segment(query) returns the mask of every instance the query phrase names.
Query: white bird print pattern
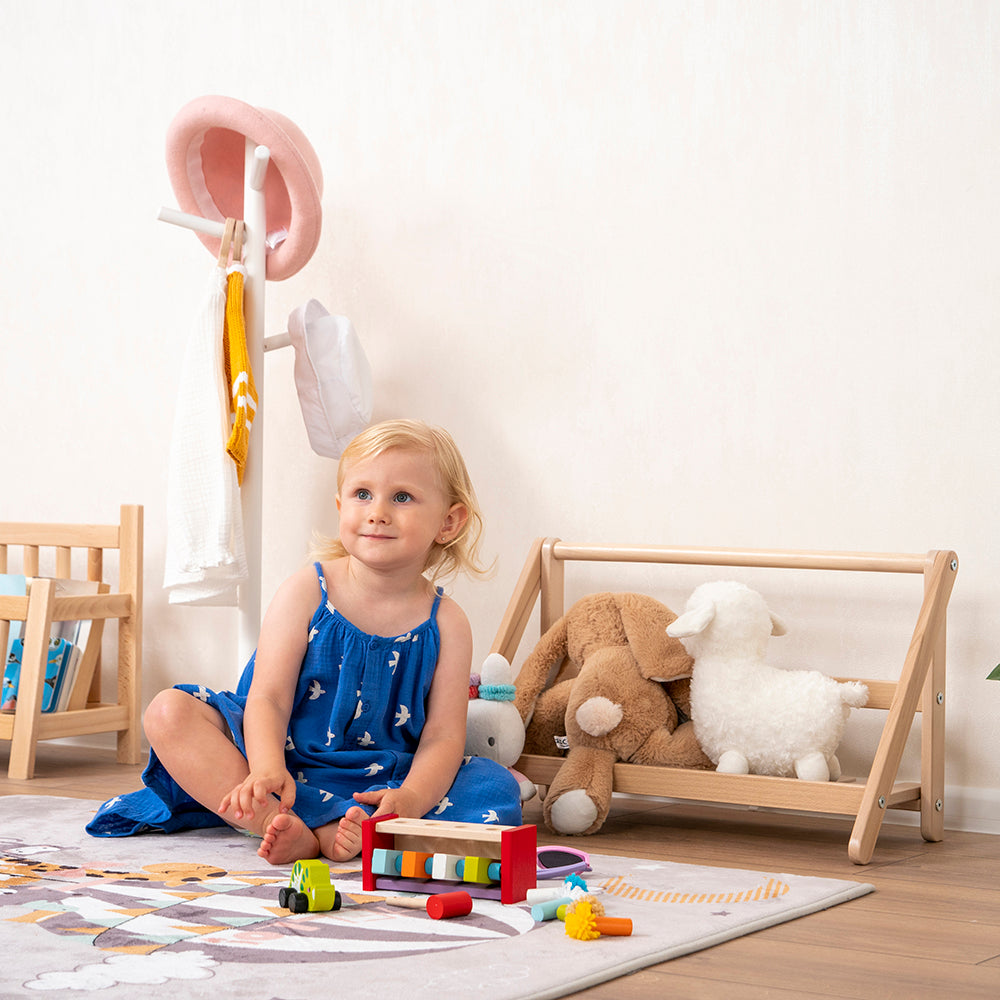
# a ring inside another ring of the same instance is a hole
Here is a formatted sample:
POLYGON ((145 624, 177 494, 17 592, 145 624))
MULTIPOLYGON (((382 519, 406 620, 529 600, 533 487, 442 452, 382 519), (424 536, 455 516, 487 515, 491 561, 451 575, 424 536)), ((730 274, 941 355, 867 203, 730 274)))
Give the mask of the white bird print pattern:
POLYGON ((373 746, 375 742, 371 735, 367 730, 363 735, 357 739, 357 743, 361 746, 373 746))
POLYGON ((394 726, 398 728, 406 724, 412 716, 407 706, 401 704, 395 715, 395 721, 394 726))
POLYGON ((369 776, 375 776, 381 771, 385 769, 383 765, 378 764, 377 762, 371 763, 366 770, 366 774, 369 776))
POLYGON ((327 692, 322 688, 318 680, 314 679, 310 684, 309 691, 309 700, 314 701, 327 692))
POLYGON ((455 804, 445 795, 434 809, 434 815, 439 815, 455 804))
POLYGON ((486 823, 498 823, 499 817, 496 811, 492 809, 483 814, 482 822, 486 823))

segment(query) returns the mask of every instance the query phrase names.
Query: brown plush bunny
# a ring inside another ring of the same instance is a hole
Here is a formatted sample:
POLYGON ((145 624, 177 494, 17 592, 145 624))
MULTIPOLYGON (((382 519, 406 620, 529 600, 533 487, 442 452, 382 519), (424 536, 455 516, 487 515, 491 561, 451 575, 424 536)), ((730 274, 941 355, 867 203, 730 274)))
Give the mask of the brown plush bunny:
POLYGON ((598 593, 581 599, 543 635, 523 665, 518 676, 515 704, 526 727, 525 753, 554 755, 569 750, 543 802, 543 820, 553 831, 563 834, 590 834, 599 830, 607 816, 612 794, 612 768, 617 761, 708 769, 713 766, 696 742, 691 721, 679 723, 678 708, 687 716, 690 709, 690 678, 693 662, 680 642, 665 633, 677 616, 661 603, 645 595, 630 593, 598 593))

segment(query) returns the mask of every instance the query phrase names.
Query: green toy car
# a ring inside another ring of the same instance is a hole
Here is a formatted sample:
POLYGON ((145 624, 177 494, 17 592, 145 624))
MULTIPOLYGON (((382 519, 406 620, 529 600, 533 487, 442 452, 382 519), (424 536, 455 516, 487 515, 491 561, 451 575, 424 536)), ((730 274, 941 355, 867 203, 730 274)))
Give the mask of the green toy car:
POLYGON ((295 863, 292 870, 288 886, 283 886, 279 891, 279 905, 297 913, 339 910, 342 902, 341 895, 330 882, 330 867, 319 860, 303 860, 295 863))

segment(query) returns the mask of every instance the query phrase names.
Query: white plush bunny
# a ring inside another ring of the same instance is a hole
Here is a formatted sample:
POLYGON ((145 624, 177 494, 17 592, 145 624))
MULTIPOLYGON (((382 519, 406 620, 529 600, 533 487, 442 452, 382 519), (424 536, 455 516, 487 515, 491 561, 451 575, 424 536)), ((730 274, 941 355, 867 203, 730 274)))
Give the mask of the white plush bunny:
POLYGON ((820 781, 839 779, 841 767, 835 755, 851 708, 864 706, 869 695, 866 685, 856 682, 841 683, 818 671, 780 669, 766 664, 764 657, 769 635, 785 635, 785 626, 769 609, 761 596, 741 583, 720 581, 700 585, 689 598, 684 613, 666 629, 668 635, 679 638, 695 661, 691 689, 691 714, 697 741, 719 772, 789 776, 820 781))
POLYGON ((509 769, 519 784, 521 802, 527 801, 536 794, 537 788, 527 777, 513 768, 523 749, 525 740, 525 729, 519 713, 514 704, 515 688, 512 668, 506 658, 497 653, 491 653, 485 658, 480 675, 470 678, 470 699, 468 711, 466 754, 492 759, 509 769))

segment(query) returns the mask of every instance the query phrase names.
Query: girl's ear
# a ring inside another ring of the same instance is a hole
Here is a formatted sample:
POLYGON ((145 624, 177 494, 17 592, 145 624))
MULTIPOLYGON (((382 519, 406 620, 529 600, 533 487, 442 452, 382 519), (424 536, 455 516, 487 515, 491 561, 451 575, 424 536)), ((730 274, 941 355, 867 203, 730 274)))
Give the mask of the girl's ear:
POLYGON ((460 533, 468 518, 468 509, 463 503, 454 503, 447 513, 437 536, 438 543, 445 544, 451 541, 460 533))
POLYGON ((338 492, 335 497, 336 508, 339 514, 341 508, 341 498, 338 492))

